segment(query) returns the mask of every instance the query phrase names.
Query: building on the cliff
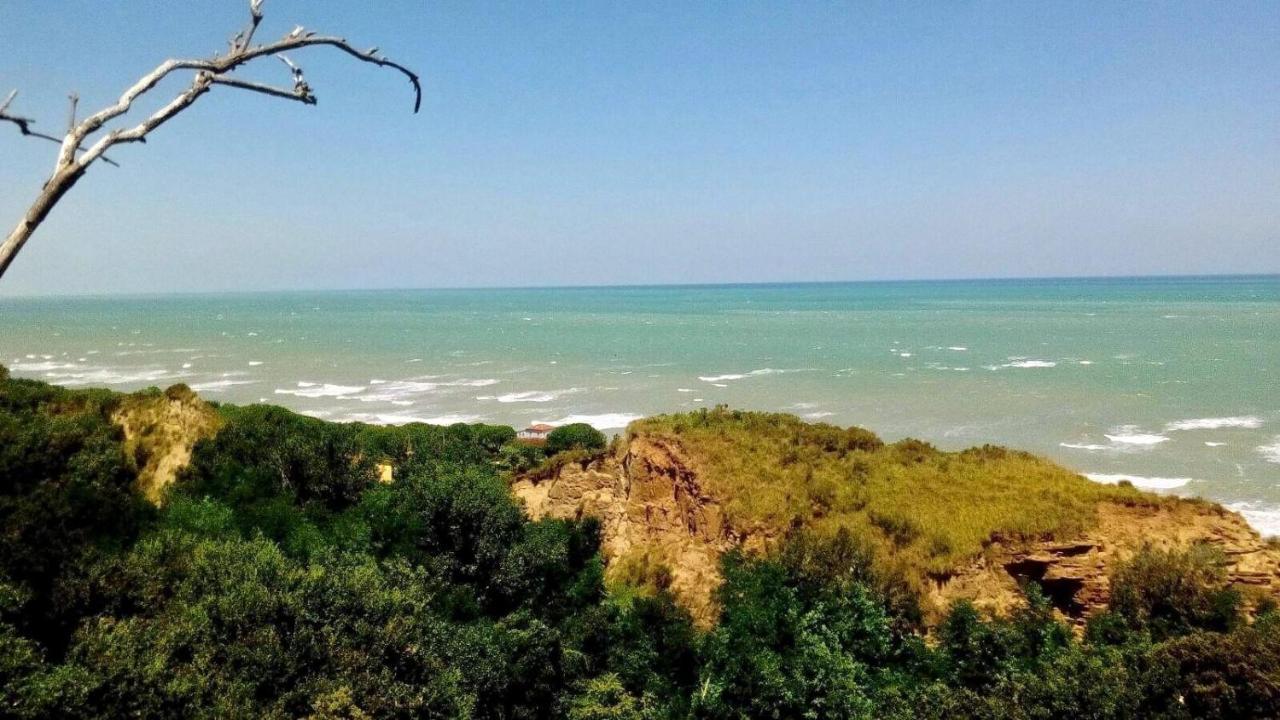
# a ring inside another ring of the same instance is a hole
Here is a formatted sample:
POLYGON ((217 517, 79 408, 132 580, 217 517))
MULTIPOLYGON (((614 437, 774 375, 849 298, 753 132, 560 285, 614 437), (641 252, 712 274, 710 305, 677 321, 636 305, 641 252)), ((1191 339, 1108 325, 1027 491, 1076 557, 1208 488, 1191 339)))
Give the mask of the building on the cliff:
POLYGON ((541 424, 535 424, 522 430, 517 433, 517 439, 523 442, 540 444, 546 442, 548 434, 554 429, 554 426, 540 423, 541 424))

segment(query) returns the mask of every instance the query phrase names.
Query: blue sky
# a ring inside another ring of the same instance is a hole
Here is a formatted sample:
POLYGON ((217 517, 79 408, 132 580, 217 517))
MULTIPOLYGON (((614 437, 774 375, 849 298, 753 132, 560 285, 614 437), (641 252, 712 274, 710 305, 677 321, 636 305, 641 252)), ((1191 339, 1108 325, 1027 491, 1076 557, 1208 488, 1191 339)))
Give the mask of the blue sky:
MULTIPOLYGON (((320 100, 315 108, 220 88, 140 145, 113 152, 124 168, 95 167, 44 225, 1 283, 0 294, 272 289, 782 281, 951 277, 1280 272, 1280 5, 1273 3, 609 3, 315 2, 267 0, 264 36, 275 37, 300 24, 374 46, 422 72, 427 95, 417 116, 404 80, 319 49, 296 54, 320 100)), ((0 84, 20 89, 16 110, 40 118, 46 129, 63 126, 67 92, 78 90, 85 110, 101 107, 164 57, 218 51, 247 15, 239 0, 171 3, 9 0, 0 4, 0 84)), ((0 220, 8 231, 52 165, 54 147, 0 128, 0 220)), ((271 62, 256 77, 284 82, 284 67, 271 62)))

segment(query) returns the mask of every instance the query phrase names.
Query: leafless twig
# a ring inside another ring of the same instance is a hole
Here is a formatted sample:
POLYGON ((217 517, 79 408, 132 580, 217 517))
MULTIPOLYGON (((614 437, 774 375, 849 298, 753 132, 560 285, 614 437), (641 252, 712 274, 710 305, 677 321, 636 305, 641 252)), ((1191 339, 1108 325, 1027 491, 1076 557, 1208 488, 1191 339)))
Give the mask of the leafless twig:
MULTIPOLYGON (((30 126, 35 123, 34 119, 9 114, 8 108, 18 92, 15 88, 9 95, 2 105, 0 103, 0 121, 5 121, 15 124, 18 128, 22 135, 52 142, 61 145, 65 139, 32 130, 30 126)), ((101 159, 108 164, 119 167, 118 163, 104 155, 101 159)), ((82 144, 77 149, 81 151, 85 149, 82 144)), ((72 108, 72 115, 74 118, 74 102, 72 108)))
POLYGON ((116 144, 145 142, 147 135, 187 108, 217 84, 314 105, 316 99, 299 66, 283 54, 312 47, 331 47, 363 62, 396 71, 408 79, 414 92, 414 113, 420 110, 422 90, 419 76, 406 67, 378 54, 377 46, 363 51, 349 44, 345 38, 318 34, 298 26, 277 41, 254 45, 253 41, 262 21, 264 0, 249 0, 249 21, 230 41, 228 54, 204 59, 168 59, 127 89, 115 103, 76 122, 77 96, 71 95, 69 128, 64 137, 59 138, 31 130, 34 120, 9 113, 16 90, 0 106, 0 119, 17 125, 22 134, 55 142, 60 148, 54 171, 22 219, 0 247, 0 278, 4 274, 16 255, 60 199, 84 174, 90 165, 99 159, 114 165, 104 154, 116 144), (128 113, 135 102, 172 73, 185 70, 194 71, 191 83, 166 104, 135 125, 106 130, 106 124, 128 113), (228 73, 257 59, 276 55, 290 68, 294 87, 287 89, 239 78, 228 73))

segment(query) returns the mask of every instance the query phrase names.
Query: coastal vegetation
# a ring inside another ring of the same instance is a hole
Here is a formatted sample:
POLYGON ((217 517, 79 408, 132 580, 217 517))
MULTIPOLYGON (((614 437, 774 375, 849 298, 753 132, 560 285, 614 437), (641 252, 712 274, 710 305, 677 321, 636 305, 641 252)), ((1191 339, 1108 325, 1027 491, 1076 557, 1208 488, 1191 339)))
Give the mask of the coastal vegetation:
POLYGON ((1101 500, 1134 504, 1161 503, 1161 499, 1124 484, 1102 485, 1029 453, 989 446, 948 453, 913 438, 887 445, 866 429, 804 422, 792 415, 717 409, 652 417, 633 423, 628 434, 656 436, 679 443, 710 492, 724 500, 729 521, 745 531, 758 526, 777 533, 799 524, 828 534, 842 528, 874 546, 881 546, 921 573, 942 573, 974 558, 992 538, 1043 540, 1074 536, 1094 523, 1096 508, 1101 500))
POLYGON ((605 435, 587 423, 573 423, 557 427, 548 434, 546 442, 546 451, 551 454, 572 450, 582 450, 589 451, 600 450, 606 447, 608 441, 605 435))
POLYGON ((868 432, 809 425, 778 416, 721 412, 650 420, 631 430, 724 437, 723 446, 700 457, 719 483, 745 482, 732 473, 780 473, 796 486, 790 495, 743 496, 733 515, 771 523, 818 501, 849 524, 795 529, 773 552, 725 554, 718 623, 700 629, 670 595, 605 583, 598 525, 591 518, 531 520, 506 486, 510 458, 519 458, 510 428, 481 425, 379 427, 325 422, 269 406, 203 406, 211 427, 193 442, 190 462, 162 487, 141 482, 141 472, 169 441, 157 427, 150 444, 126 438, 119 412, 134 405, 157 412, 157 399, 194 408, 195 399, 182 387, 127 395, 12 379, 0 372, 0 717, 613 718, 1114 718, 1273 717, 1280 704, 1280 615, 1269 605, 1248 614, 1220 571, 1220 558, 1202 549, 1142 552, 1115 570, 1113 603, 1079 634, 1062 622, 1034 583, 1018 611, 996 619, 961 601, 931 631, 921 625, 916 598, 885 575, 875 557, 891 541, 931 563, 957 557, 980 529, 1038 535, 1088 522, 1089 497, 1149 502, 1132 489, 1079 483, 1027 455, 990 449, 948 455, 918 443, 883 445, 868 432), (991 489, 1010 521, 965 506, 981 489, 991 489), (944 464, 970 485, 949 491, 930 480, 944 464), (739 462, 728 455, 756 431, 762 442, 739 462), (1011 499, 1018 472, 1024 473, 1024 511, 1011 499), (1008 463, 990 477, 979 476, 992 457, 1008 463), (952 503, 949 519, 931 503, 952 503), (392 465, 391 483, 377 468, 392 465), (935 553, 939 537, 953 545, 935 553))

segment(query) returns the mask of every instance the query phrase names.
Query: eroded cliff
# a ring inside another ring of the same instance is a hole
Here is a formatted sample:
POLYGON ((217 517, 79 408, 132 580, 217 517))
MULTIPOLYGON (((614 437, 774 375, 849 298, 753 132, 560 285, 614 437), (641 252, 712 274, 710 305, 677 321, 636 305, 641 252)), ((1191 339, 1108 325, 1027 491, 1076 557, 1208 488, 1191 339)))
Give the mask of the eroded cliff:
MULTIPOLYGON (((774 547, 788 529, 726 516, 727 498, 717 496, 697 458, 677 437, 639 433, 611 453, 588 462, 565 464, 549 477, 518 479, 512 487, 534 517, 598 517, 602 527, 602 550, 612 574, 627 573, 637 565, 662 568, 664 583, 703 626, 715 620, 714 590, 720 585, 719 558, 728 550, 739 547, 750 553, 774 547)), ((1221 550, 1226 560, 1228 577, 1254 597, 1266 593, 1280 598, 1280 548, 1263 540, 1240 516, 1208 502, 1169 498, 1151 502, 1098 502, 1094 524, 1050 541, 993 535, 971 559, 952 569, 927 573, 921 585, 927 618, 934 618, 954 600, 967 599, 984 609, 1003 614, 1022 601, 1018 583, 1030 580, 1038 582, 1065 617, 1079 623, 1108 602, 1110 569, 1146 544, 1168 548, 1205 542, 1221 550)), ((825 522, 819 511, 809 522, 825 522)))
POLYGON ((167 486, 173 482, 178 472, 190 462, 192 451, 197 440, 214 436, 221 423, 216 410, 184 385, 175 385, 161 393, 128 395, 112 415, 112 421, 122 428, 125 438, 125 447, 138 461, 138 487, 154 503, 159 503, 167 486))

